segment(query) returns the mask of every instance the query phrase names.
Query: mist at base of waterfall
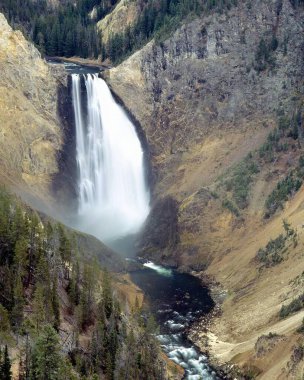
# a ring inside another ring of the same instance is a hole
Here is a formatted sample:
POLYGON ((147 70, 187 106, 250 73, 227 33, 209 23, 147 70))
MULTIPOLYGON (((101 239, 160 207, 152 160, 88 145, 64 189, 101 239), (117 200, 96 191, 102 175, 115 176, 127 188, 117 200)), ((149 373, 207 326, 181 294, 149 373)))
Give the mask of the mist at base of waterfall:
POLYGON ((118 217, 122 216, 120 214, 115 218, 114 214, 108 215, 104 212, 100 213, 100 211, 96 212, 92 211, 92 213, 83 215, 78 213, 73 219, 73 227, 81 231, 94 236, 123 257, 135 257, 136 248, 135 246, 140 226, 134 229, 126 228, 124 223, 120 223, 118 217))

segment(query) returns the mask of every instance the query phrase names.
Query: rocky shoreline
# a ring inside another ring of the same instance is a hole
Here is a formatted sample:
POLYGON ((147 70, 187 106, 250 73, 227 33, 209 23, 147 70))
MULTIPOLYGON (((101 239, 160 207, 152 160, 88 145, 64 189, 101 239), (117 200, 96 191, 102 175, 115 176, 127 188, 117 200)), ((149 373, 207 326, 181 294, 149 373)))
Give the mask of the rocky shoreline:
POLYGON ((201 280, 203 285, 208 287, 211 296, 215 304, 214 307, 210 313, 201 317, 195 322, 191 326, 187 334, 187 338, 196 346, 198 350, 207 356, 210 365, 220 377, 221 379, 228 380, 243 379, 240 368, 234 364, 227 364, 229 363, 222 364, 211 354, 209 349, 210 347, 208 334, 211 330, 214 319, 219 317, 222 313, 222 305, 227 295, 227 291, 223 289, 222 285, 213 278, 205 273, 192 271, 191 274, 197 277, 201 280))

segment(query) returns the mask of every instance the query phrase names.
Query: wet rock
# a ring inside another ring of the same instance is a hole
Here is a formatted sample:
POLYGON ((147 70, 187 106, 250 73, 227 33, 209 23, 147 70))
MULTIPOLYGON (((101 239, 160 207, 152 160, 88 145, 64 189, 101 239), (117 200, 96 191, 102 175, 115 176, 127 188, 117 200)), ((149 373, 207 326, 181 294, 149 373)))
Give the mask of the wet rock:
POLYGON ((170 252, 178 243, 179 236, 178 235, 178 205, 176 200, 168 196, 157 201, 152 208, 144 227, 138 242, 138 255, 144 257, 149 257, 153 256, 153 260, 168 264, 168 259, 167 257, 170 252))

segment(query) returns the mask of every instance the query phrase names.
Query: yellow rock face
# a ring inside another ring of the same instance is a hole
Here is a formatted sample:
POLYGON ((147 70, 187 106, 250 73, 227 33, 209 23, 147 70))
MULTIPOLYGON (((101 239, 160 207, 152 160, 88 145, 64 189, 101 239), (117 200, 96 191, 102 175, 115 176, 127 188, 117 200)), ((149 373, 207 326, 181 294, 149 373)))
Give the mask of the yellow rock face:
POLYGON ((8 24, 4 16, 0 13, 0 182, 39 195, 48 196, 51 176, 58 172, 57 155, 62 143, 62 135, 57 114, 57 95, 58 81, 55 71, 59 74, 59 69, 50 68, 46 62, 42 59, 37 49, 25 39, 20 31, 14 31, 8 24))
POLYGON ((112 12, 102 19, 97 25, 99 30, 102 34, 103 43, 107 43, 110 35, 119 32, 123 32, 128 25, 132 25, 136 19, 139 12, 138 6, 136 1, 132 0, 121 0, 117 5, 112 12))

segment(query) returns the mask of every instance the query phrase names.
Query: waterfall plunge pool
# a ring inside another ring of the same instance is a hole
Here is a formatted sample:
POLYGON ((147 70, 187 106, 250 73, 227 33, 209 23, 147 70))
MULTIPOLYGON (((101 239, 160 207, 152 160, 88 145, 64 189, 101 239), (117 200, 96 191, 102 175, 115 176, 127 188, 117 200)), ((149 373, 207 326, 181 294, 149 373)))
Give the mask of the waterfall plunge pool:
POLYGON ((148 262, 143 264, 144 268, 130 272, 131 280, 142 290, 147 298, 150 309, 155 316, 157 321, 160 326, 160 335, 157 335, 163 350, 170 359, 185 369, 185 380, 217 380, 222 378, 208 365, 207 357, 200 352, 187 338, 186 333, 191 324, 203 315, 211 311, 214 306, 214 303, 210 295, 207 287, 202 285, 199 279, 189 274, 177 272, 173 269, 154 264, 153 262, 148 262))

